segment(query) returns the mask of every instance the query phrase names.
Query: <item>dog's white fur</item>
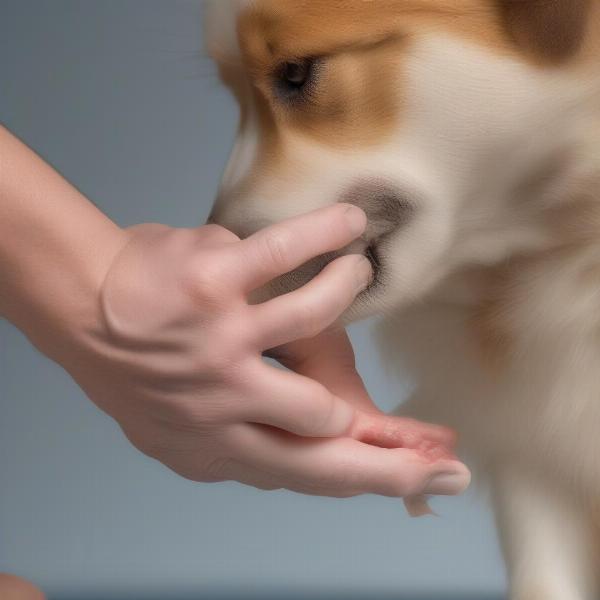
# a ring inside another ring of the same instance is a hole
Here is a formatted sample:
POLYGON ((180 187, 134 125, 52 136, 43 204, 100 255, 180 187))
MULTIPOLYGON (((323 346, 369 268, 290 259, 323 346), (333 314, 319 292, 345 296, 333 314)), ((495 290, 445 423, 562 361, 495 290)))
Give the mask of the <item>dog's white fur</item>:
MULTIPOLYGON (((257 125, 250 117, 237 142, 216 210, 218 221, 233 229, 240 220, 258 227, 323 205, 339 197, 345 186, 359 174, 384 178, 419 193, 418 217, 382 248, 387 282, 350 311, 352 318, 385 313, 380 338, 383 358, 404 374, 408 367, 419 387, 403 410, 417 417, 455 427, 469 456, 494 491, 499 526, 510 571, 513 600, 591 600, 598 591, 600 565, 595 554, 598 535, 592 514, 600 503, 600 240, 565 252, 553 252, 556 242, 539 215, 570 200, 572 194, 594 189, 600 203, 600 71, 585 78, 559 69, 543 69, 516 58, 502 57, 454 36, 422 36, 410 49, 402 74, 405 105, 395 138, 376 148, 340 151, 297 136, 285 141, 295 169, 255 179, 243 195, 235 193, 240 182, 248 180, 257 148, 257 125), (506 316, 512 344, 509 364, 498 371, 486 364, 470 333, 472 309, 480 300, 485 269, 524 254, 530 257, 512 285, 513 296, 506 316), (519 184, 551 163, 557 165, 548 180, 522 190, 519 184)), ((219 0, 220 8, 207 30, 217 36, 235 21, 235 6, 219 0)), ((231 58, 237 54, 234 37, 226 36, 231 58)))

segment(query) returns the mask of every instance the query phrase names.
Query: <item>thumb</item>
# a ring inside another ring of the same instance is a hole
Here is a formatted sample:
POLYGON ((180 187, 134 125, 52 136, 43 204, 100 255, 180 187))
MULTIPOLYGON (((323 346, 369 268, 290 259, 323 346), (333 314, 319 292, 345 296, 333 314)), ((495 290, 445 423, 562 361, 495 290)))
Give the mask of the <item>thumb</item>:
POLYGON ((379 410, 370 397, 360 376, 356 369, 355 356, 349 337, 344 329, 328 329, 314 338, 297 340, 276 349, 270 354, 283 365, 299 374, 306 376, 319 382, 333 394, 351 405, 356 411, 355 418, 348 434, 354 438, 372 445, 388 448, 408 448, 417 450, 432 460, 447 458, 453 456, 452 450, 456 442, 456 436, 453 431, 445 427, 427 424, 411 419, 388 415, 379 410))

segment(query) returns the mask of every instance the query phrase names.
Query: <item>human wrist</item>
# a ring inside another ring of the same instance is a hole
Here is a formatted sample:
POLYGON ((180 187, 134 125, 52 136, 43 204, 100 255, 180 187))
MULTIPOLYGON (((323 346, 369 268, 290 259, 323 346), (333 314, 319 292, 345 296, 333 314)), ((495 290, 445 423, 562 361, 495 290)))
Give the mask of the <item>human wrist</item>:
POLYGON ((127 234, 98 209, 80 192, 35 153, 7 130, 0 125, 0 316, 9 320, 25 333, 38 348, 54 358, 54 349, 79 330, 90 326, 96 317, 99 291, 103 279, 114 257, 129 238, 127 234))
POLYGON ((41 263, 37 267, 33 264, 19 264, 19 270, 7 278, 9 302, 0 303, 1 314, 20 329, 40 351, 63 366, 83 347, 87 344, 85 340, 100 335, 103 329, 100 299, 102 284, 115 258, 128 242, 130 237, 127 232, 111 222, 104 222, 88 228, 89 244, 74 251, 67 245, 53 248, 51 254, 52 266, 41 263))

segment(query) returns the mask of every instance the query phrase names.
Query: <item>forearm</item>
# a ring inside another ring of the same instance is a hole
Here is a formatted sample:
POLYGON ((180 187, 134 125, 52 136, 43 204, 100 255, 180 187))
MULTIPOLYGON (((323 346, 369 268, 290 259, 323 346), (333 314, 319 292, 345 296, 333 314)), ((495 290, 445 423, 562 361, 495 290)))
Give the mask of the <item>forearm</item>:
POLYGON ((58 344, 63 334, 93 321, 100 286, 112 260, 126 241, 126 234, 45 162, 0 125, 0 316, 9 319, 39 346, 45 346, 45 340, 54 338, 58 344))

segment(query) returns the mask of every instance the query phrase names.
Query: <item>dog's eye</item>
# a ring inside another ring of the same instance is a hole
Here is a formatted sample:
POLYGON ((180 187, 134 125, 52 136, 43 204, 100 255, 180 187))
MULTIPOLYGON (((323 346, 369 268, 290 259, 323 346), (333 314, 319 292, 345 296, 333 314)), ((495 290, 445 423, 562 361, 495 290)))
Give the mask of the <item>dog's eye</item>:
POLYGON ((311 62, 307 60, 304 60, 300 62, 288 62, 284 64, 283 71, 283 76, 285 83, 291 87, 295 87, 296 88, 304 86, 310 76, 311 62))
POLYGON ((280 65, 276 74, 276 90, 279 96, 288 101, 297 99, 307 93, 310 89, 314 81, 316 60, 312 59, 300 59, 298 60, 288 61, 280 65))

